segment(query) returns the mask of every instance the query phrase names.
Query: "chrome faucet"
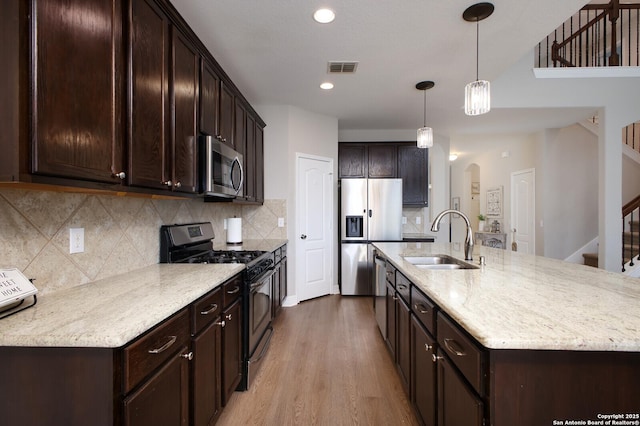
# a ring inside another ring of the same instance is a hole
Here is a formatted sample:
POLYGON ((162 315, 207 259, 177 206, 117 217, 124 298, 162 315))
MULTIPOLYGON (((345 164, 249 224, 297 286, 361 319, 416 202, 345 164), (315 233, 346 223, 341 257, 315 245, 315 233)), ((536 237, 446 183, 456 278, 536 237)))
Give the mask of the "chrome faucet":
POLYGON ((464 249, 465 255, 465 260, 469 261, 473 260, 472 255, 474 241, 471 226, 469 219, 465 214, 458 210, 452 209, 447 209, 438 214, 433 223, 431 227, 431 232, 438 232, 440 223, 444 215, 449 214, 457 214, 461 216, 464 220, 466 224, 466 228, 467 232, 465 240, 465 245, 464 249))

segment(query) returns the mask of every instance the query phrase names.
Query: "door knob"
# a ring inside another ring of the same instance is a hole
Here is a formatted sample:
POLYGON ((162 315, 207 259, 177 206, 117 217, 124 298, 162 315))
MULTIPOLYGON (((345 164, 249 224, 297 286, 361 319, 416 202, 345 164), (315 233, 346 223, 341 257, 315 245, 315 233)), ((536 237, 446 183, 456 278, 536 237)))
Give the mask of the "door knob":
POLYGON ((307 235, 306 234, 302 234, 301 236, 301 240, 302 238, 303 240, 307 238, 307 235))

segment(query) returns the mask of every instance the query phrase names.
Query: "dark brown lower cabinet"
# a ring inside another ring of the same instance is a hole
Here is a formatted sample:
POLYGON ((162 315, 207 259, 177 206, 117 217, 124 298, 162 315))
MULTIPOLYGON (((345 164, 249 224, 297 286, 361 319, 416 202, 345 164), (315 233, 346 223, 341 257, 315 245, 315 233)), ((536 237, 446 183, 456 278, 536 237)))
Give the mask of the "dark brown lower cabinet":
POLYGON ((387 338, 386 342, 394 363, 396 359, 396 300, 398 296, 396 294, 395 289, 388 281, 387 283, 386 309, 387 311, 387 320, 386 324, 387 330, 387 338))
POLYGON ((483 422, 483 403, 470 388, 456 370, 442 351, 438 350, 437 369, 438 395, 437 393, 438 409, 437 417, 439 426, 482 426, 483 422))
POLYGON ((182 355, 188 352, 187 346, 183 346, 160 370, 123 400, 123 418, 125 426, 170 425, 176 425, 187 426, 189 419, 188 411, 189 407, 189 361, 182 355))
POLYGON ((396 327, 397 332, 396 361, 399 374, 406 394, 410 396, 411 355, 410 350, 410 330, 411 316, 409 307, 401 297, 397 295, 396 306, 396 327))
POLYGON ((198 426, 206 426, 214 423, 221 412, 222 405, 221 400, 221 330, 220 321, 213 322, 203 331, 192 339, 193 358, 191 379, 192 383, 192 401, 193 425, 198 426))
POLYGON ((222 378, 222 406, 226 405, 229 399, 238 386, 242 378, 242 328, 241 305, 241 300, 239 297, 223 311, 223 320, 225 324, 222 331, 222 361, 223 365, 222 378))
POLYGON ((416 317, 412 315, 411 322, 411 399, 414 406, 419 422, 424 425, 436 425, 436 390, 437 375, 436 364, 433 358, 436 352, 435 340, 424 328, 416 317))

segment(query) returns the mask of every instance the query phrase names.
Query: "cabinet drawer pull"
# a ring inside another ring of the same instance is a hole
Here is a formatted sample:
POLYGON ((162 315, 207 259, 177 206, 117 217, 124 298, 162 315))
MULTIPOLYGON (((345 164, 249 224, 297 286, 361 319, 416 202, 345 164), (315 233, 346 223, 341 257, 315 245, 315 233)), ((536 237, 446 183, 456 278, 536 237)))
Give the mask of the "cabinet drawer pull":
POLYGON ((205 310, 200 312, 201 315, 208 315, 218 309, 218 305, 217 304, 213 304, 209 306, 209 309, 205 310))
POLYGON ((238 286, 236 286, 233 290, 227 291, 227 294, 235 294, 239 292, 240 291, 240 287, 238 286))
POLYGON ((453 339, 448 339, 444 339, 445 346, 448 350, 458 356, 465 356, 467 355, 464 351, 460 346, 458 342, 457 342, 453 339), (453 347, 456 345, 457 349, 453 347))
POLYGON ((427 314, 428 312, 428 308, 424 306, 424 305, 420 303, 416 303, 415 305, 414 303, 414 308, 421 314, 427 314))
POLYGON ((177 336, 169 336, 169 341, 163 345, 159 348, 150 350, 147 352, 150 354, 157 354, 161 353, 166 350, 176 342, 177 338, 177 336))
POLYGON ((194 354, 193 356, 193 352, 190 352, 186 354, 181 354, 181 357, 186 359, 190 361, 191 359, 192 361, 194 354))

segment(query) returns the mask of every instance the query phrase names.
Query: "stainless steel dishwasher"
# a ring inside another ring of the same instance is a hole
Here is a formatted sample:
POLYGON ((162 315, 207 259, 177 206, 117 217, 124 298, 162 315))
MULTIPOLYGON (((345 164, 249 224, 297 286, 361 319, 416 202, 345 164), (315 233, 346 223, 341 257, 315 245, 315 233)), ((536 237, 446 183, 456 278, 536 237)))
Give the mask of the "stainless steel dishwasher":
POLYGON ((377 323, 383 337, 386 341, 387 336, 386 329, 386 265, 385 259, 381 257, 374 251, 375 267, 374 310, 377 323))

